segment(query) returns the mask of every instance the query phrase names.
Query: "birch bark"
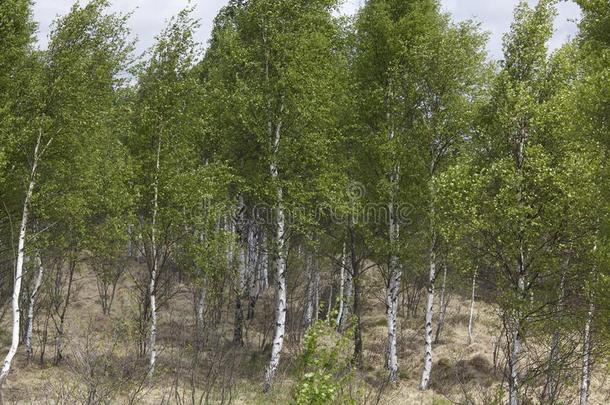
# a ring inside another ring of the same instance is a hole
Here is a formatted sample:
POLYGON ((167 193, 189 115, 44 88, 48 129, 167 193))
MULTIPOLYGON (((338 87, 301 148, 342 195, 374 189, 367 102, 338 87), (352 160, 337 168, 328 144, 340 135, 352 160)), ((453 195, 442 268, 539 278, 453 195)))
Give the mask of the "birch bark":
POLYGON ((28 187, 26 192, 22 210, 22 215, 19 234, 16 265, 15 268, 13 292, 11 300, 12 314, 12 330, 11 345, 2 365, 0 372, 0 403, 3 402, 2 392, 4 384, 10 371, 13 359, 18 349, 20 334, 20 310, 19 305, 25 253, 25 246, 27 234, 27 225, 29 217, 29 209, 34 189, 40 150, 42 139, 42 130, 40 130, 34 150, 33 161, 31 169, 28 187))
POLYGON ((204 285, 196 290, 195 294, 196 304, 196 343, 198 348, 202 349, 204 345, 205 329, 206 328, 205 321, 205 312, 206 290, 204 285))
MULTIPOLYGON (((511 349, 509 355, 509 405, 519 405, 519 364, 521 356, 521 350, 522 340, 521 331, 522 327, 521 322, 521 311, 516 310, 512 316, 511 325, 511 349)), ((522 259, 520 260, 519 265, 518 291, 522 297, 525 291, 525 278, 522 259)))
MULTIPOLYGON (((275 318, 276 320, 272 345, 272 350, 269 364, 265 374, 263 390, 265 392, 269 391, 276 371, 279 364, 281 352, 283 345, 285 330, 287 297, 286 284, 286 266, 285 251, 286 245, 285 222, 285 218, 283 198, 283 187, 278 183, 279 177, 279 172, 276 164, 273 159, 270 165, 270 172, 272 180, 276 187, 275 225, 276 230, 275 239, 276 243, 275 250, 276 290, 276 309, 275 318)), ((276 156, 278 151, 280 140, 282 123, 279 122, 273 131, 273 124, 269 122, 269 131, 274 134, 273 145, 273 155, 276 156)))
POLYGON ((589 307, 583 333, 582 356, 582 363, 581 380, 579 392, 579 405, 587 405, 588 403, 590 380, 590 353, 591 325, 595 308, 593 300, 590 296, 589 303, 589 307))
POLYGON ((343 318, 344 300, 345 300, 344 295, 345 274, 346 254, 346 248, 344 242, 343 248, 340 267, 340 271, 339 290, 337 298, 338 302, 338 311, 336 321, 336 329, 340 332, 341 328, 343 318))
POLYGON ((303 325, 306 330, 312 324, 314 309, 314 288, 315 278, 312 260, 313 260, 310 252, 306 252, 306 257, 307 284, 306 296, 305 311, 304 310, 303 325))
POLYGON ((437 344, 440 340, 441 335, 444 325, 446 311, 448 303, 446 299, 446 283, 447 269, 446 265, 443 265, 443 279, 441 289, 441 293, 439 307, 439 318, 435 335, 434 343, 437 344))
POLYGON ((158 251, 156 235, 156 229, 159 203, 158 205, 161 148, 162 139, 160 134, 158 140, 155 167, 155 174, 153 188, 153 207, 151 229, 151 264, 149 286, 149 295, 151 318, 149 346, 150 350, 149 365, 148 373, 150 378, 154 375, 156 360, 157 315, 156 298, 156 281, 158 270, 158 251))
POLYGON ((247 287, 249 287, 250 267, 250 262, 249 229, 245 216, 245 208, 242 196, 240 194, 236 219, 238 259, 237 268, 237 278, 235 290, 234 328, 233 343, 240 346, 244 346, 243 333, 243 316, 242 298, 247 287))
POLYGON ((349 240, 349 253, 351 274, 353 278, 353 304, 354 326, 354 364, 357 369, 361 369, 363 364, 363 341, 362 336, 361 313, 361 275, 360 262, 357 257, 356 244, 356 232, 353 219, 350 215, 348 222, 349 240))
POLYGON ((426 310, 424 332, 424 364, 419 388, 422 390, 427 390, 431 376, 433 360, 432 345, 432 326, 435 292, 435 285, 437 274, 437 245, 436 210, 435 200, 436 196, 436 190, 433 182, 439 158, 441 157, 441 152, 437 150, 437 142, 433 142, 430 148, 430 154, 432 157, 429 167, 429 180, 430 184, 429 189, 430 202, 429 211, 429 220, 430 224, 429 233, 430 242, 429 251, 429 274, 427 292, 426 310))
POLYGON ((429 280, 427 290, 427 295, 426 310, 424 332, 424 364, 420 384, 420 390, 426 390, 428 387, 431 375, 432 365, 432 325, 436 271, 436 253, 434 245, 435 243, 435 238, 433 235, 433 239, 429 254, 429 280))
MULTIPOLYGON (((587 405, 588 401, 590 384, 590 367, 591 345, 591 329, 595 308, 594 295, 592 291, 589 291, 588 296, 588 303, 589 305, 583 333, 582 354, 582 364, 581 379, 579 393, 579 405, 587 405)), ((597 276, 595 267, 591 273, 591 279, 597 276)), ((596 243, 593 248, 594 253, 597 249, 597 244, 596 243)))
MULTIPOLYGON (((395 202, 400 180, 400 167, 395 157, 392 166, 390 174, 390 200, 388 204, 389 224, 388 234, 389 232, 390 256, 388 267, 389 279, 386 294, 386 310, 388 333, 387 360, 387 364, 389 372, 389 381, 396 384, 398 371, 397 340, 397 323, 398 295, 400 291, 402 271, 399 261, 398 252, 398 248, 400 233, 400 229, 396 204, 395 202)), ((392 121, 392 114, 388 111, 387 116, 387 120, 390 126, 390 131, 388 137, 389 142, 392 143, 395 137, 394 127, 392 121)), ((390 88, 388 99, 389 103, 392 99, 392 92, 390 88)))
POLYGON ((389 381, 393 383, 397 381, 398 362, 397 355, 397 334, 396 330, 397 307, 397 301, 400 285, 401 275, 399 270, 395 270, 390 275, 389 286, 386 298, 386 309, 388 332, 387 360, 389 372, 389 381))
POLYGON ((471 345, 473 342, 473 324, 474 316, 475 300, 476 282, 478 269, 475 269, 472 279, 471 296, 469 311, 468 332, 468 345, 471 345))
POLYGON ((36 257, 37 273, 33 283, 32 290, 29 298, 26 328, 25 336, 24 338, 26 350, 26 357, 28 361, 31 361, 33 354, 32 341, 33 327, 34 309, 35 307, 37 294, 42 282, 44 270, 39 253, 37 253, 36 257))

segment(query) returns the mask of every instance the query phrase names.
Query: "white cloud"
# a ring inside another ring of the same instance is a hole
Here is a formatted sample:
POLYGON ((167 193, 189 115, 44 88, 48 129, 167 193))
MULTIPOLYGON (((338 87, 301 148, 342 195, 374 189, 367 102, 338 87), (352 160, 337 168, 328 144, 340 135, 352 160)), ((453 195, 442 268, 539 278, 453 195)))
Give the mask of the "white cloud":
MULTIPOLYGON (((502 58, 502 36, 509 30, 512 19, 514 7, 518 4, 520 0, 442 0, 443 8, 450 13, 455 20, 461 20, 472 19, 481 23, 484 30, 490 33, 488 48, 492 58, 502 58)), ((555 33, 549 45, 552 50, 559 47, 577 32, 575 20, 580 17, 580 9, 573 1, 561 1, 558 6, 558 15, 555 21, 555 33)), ((530 5, 535 5, 536 1, 528 0, 530 5)))
MULTIPOLYGON (((170 18, 189 5, 195 5, 194 16, 202 22, 198 34, 203 43, 208 39, 214 18, 222 7, 227 4, 227 0, 205 0, 201 1, 177 0, 112 0, 111 10, 122 13, 132 13, 128 23, 133 35, 138 37, 137 50, 141 53, 152 45, 155 37, 161 30, 170 18)), ((74 1, 70 0, 36 0, 34 6, 34 17, 39 25, 38 39, 41 47, 46 47, 48 43, 48 37, 52 21, 58 16, 68 13, 74 1)), ((81 5, 87 1, 80 1, 81 5)))
MULTIPOLYGON (((198 35, 202 43, 208 40, 214 17, 227 0, 203 0, 199 1, 179 0, 114 0, 111 10, 125 13, 134 12, 128 24, 139 40, 137 48, 140 53, 153 44, 154 38, 160 31, 167 20, 189 4, 195 4, 195 16, 201 20, 201 26, 198 35)), ((443 8, 452 14, 455 20, 473 19, 482 23, 483 29, 490 32, 490 41, 488 46, 491 56, 497 58, 501 57, 501 46, 502 36, 509 28, 512 17, 512 10, 519 0, 442 0, 443 8)), ((38 36, 41 47, 46 47, 50 24, 56 16, 66 14, 74 2, 70 0, 37 0, 34 6, 34 17, 39 24, 38 36)), ((564 1, 559 4, 559 15, 556 21, 556 31, 550 45, 552 49, 557 48, 576 32, 576 24, 572 21, 580 16, 578 5, 569 1, 564 1)), ((352 15, 365 0, 345 0, 341 11, 352 15)))

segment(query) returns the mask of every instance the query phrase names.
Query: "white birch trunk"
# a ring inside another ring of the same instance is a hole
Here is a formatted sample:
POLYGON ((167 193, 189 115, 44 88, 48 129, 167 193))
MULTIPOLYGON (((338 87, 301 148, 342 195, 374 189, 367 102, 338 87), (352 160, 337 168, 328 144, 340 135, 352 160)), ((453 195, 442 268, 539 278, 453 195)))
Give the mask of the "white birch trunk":
POLYGON ((245 207, 243 202, 243 198, 240 194, 237 210, 236 223, 237 234, 236 237, 238 241, 237 246, 238 251, 237 276, 237 285, 235 289, 234 329, 233 344, 244 346, 243 335, 243 313, 242 298, 245 294, 246 287, 249 287, 250 271, 250 260, 249 231, 245 215, 245 207))
POLYGON ((330 317, 332 308, 333 296, 333 286, 332 281, 329 286, 329 293, 327 303, 326 313, 326 317, 325 318, 327 322, 330 322, 330 317))
MULTIPOLYGON (((390 223, 389 230, 390 243, 392 252, 391 254, 388 268, 389 272, 389 281, 386 296, 386 311, 388 332, 387 353, 387 365, 389 372, 389 379, 390 383, 396 383, 398 376, 397 334, 398 295, 400 290, 401 282, 401 271, 398 257, 395 252, 398 243, 399 235, 399 228, 393 202, 389 204, 390 223)), ((397 182, 393 176, 392 183, 397 182)))
POLYGON ((353 273, 352 266, 348 265, 345 269, 345 283, 344 287, 343 308, 340 326, 341 331, 343 331, 347 325, 352 315, 353 311, 353 293, 354 295, 353 273))
MULTIPOLYGON (((399 261, 398 253, 400 234, 400 229, 395 202, 396 195, 399 187, 400 177, 400 167, 398 161, 394 161, 389 177, 391 190, 390 195, 390 200, 388 204, 389 224, 388 234, 390 245, 390 256, 388 268, 389 276, 389 282, 386 294, 386 309, 388 332, 387 363, 390 383, 396 383, 398 375, 397 336, 397 326, 398 296, 400 291, 402 270, 399 261)), ((390 143, 395 139, 395 131, 390 110, 391 105, 388 105, 388 111, 386 115, 387 121, 390 126, 388 138, 390 143)), ((391 83, 387 101, 391 104, 392 98, 391 83)))
MULTIPOLYGON (((521 321, 522 313, 519 309, 512 313, 511 332, 511 347, 509 353, 509 405, 519 405, 519 364, 521 355, 522 327, 521 321)), ((521 306, 525 301, 525 296, 526 274, 523 236, 524 230, 520 228, 518 237, 519 249, 519 256, 517 259, 517 289, 518 305, 521 306)), ((522 126, 519 130, 519 138, 517 141, 517 151, 515 163, 516 170, 521 176, 525 155, 525 150, 526 144, 529 134, 526 127, 522 126)), ((520 185, 517 195, 517 202, 520 208, 523 209, 523 191, 520 185)))
MULTIPOLYGON (((194 292, 195 328, 195 347, 200 350, 203 349, 204 345, 206 327, 205 310, 207 287, 207 274, 199 267, 197 271, 201 284, 200 286, 195 287, 194 292)), ((200 243, 204 243, 206 238, 204 232, 200 232, 200 243)), ((220 221, 218 219, 215 226, 217 233, 221 228, 220 221)))
POLYGON ((200 288, 197 293, 196 317, 199 327, 202 331, 204 328, 205 320, 204 315, 205 303, 206 293, 205 288, 200 288))
MULTIPOLYGON (((58 365, 63 358, 63 340, 65 325, 66 314, 69 307, 76 265, 76 252, 72 250, 68 266, 67 291, 66 289, 65 299, 60 306, 62 306, 61 312, 59 315, 59 320, 55 324, 56 328, 55 349, 54 364, 58 365)), ((59 293, 62 290, 58 290, 59 293)))
POLYGON ((150 349, 149 366, 149 375, 151 378, 154 374, 156 362, 156 346, 157 324, 157 315, 156 300, 155 287, 156 269, 153 269, 151 273, 151 278, 149 288, 150 299, 151 315, 151 323, 149 345, 150 349))
MULTIPOLYGON (((340 268, 339 292, 337 297, 338 303, 338 311, 336 321, 336 327, 338 331, 341 329, 342 321, 343 317, 344 301, 345 300, 344 295, 345 276, 346 254, 346 247, 344 242, 343 247, 340 268)), ((330 301, 329 304, 330 307, 330 301)))
POLYGON ((28 215, 29 198, 25 197, 28 204, 24 204, 18 244, 18 255, 16 265, 14 280, 14 285, 12 297, 12 336, 11 345, 8 353, 3 363, 2 369, 0 372, 0 390, 9 373, 13 358, 17 350, 19 342, 19 334, 20 316, 19 301, 21 286, 24 257, 26 231, 26 227, 28 215))
POLYGON ((472 279, 471 296, 469 312, 468 331, 468 345, 471 345, 473 342, 473 328, 474 314, 475 302, 476 282, 478 269, 475 269, 472 279))
POLYGON ((518 393, 519 385, 518 366, 521 350, 521 339, 519 331, 520 327, 518 320, 514 320, 513 322, 511 334, 511 349, 509 361, 510 380, 509 383, 509 405, 518 405, 519 401, 518 393))
MULTIPOLYGON (((522 342, 521 331, 522 326, 520 320, 521 314, 518 310, 513 316, 511 327, 511 348, 509 358, 509 405, 519 405, 519 365, 521 354, 521 340, 522 342)), ((519 267, 518 289, 522 299, 525 291, 525 278, 523 268, 523 255, 521 255, 519 267)))
MULTIPOLYGON (((285 223, 283 206, 280 202, 276 210, 277 219, 276 220, 277 232, 276 236, 277 250, 275 263, 276 271, 276 312, 275 316, 276 320, 274 335, 272 345, 272 351, 270 361, 265 375, 264 392, 268 391, 272 385, 273 378, 279 364, 281 352, 283 344, 285 329, 287 292, 286 291, 286 266, 284 254, 284 248, 285 240, 284 231, 285 223)), ((282 189, 278 187, 278 197, 282 197, 282 189)))
POLYGON ((237 247, 239 252, 238 257, 238 262, 237 266, 238 270, 237 278, 237 285, 235 289, 234 329, 233 343, 240 346, 244 346, 243 335, 243 317, 242 297, 244 294, 245 287, 247 283, 248 264, 246 254, 246 248, 243 243, 244 241, 242 237, 243 225, 243 221, 239 220, 240 224, 238 234, 239 242, 237 247))
POLYGON ((132 257, 134 256, 134 252, 133 239, 134 238, 133 231, 133 225, 129 223, 127 231, 128 232, 127 251, 127 255, 128 257, 132 257))
POLYGON ((320 299, 320 277, 318 265, 317 261, 314 260, 314 279, 313 302, 313 319, 316 323, 319 319, 320 299))
MULTIPOLYGON (((389 373, 389 381, 394 384, 397 380, 398 365, 397 346, 397 314, 398 294, 400 289, 401 279, 401 273, 399 268, 398 270, 398 263, 393 264, 394 269, 390 274, 389 286, 386 297, 386 310, 388 333, 387 362, 389 373)), ((392 259, 397 261, 397 258, 392 259)))
POLYGON ((58 365, 63 357, 62 351, 63 343, 63 337, 64 331, 62 326, 60 325, 57 329, 55 339, 55 348, 54 365, 58 365))
POLYGON ((434 342, 435 344, 439 342, 444 325, 446 310, 448 304, 446 301, 446 284, 447 266, 443 264, 443 279, 441 289, 441 293, 439 307, 439 318, 436 332, 434 342))
POLYGON ((26 352, 26 356, 29 362, 32 358, 33 354, 32 342, 33 326, 34 311, 37 294, 42 282, 43 272, 44 274, 44 269, 41 261, 40 254, 36 254, 36 262, 38 269, 36 276, 34 280, 31 293, 29 299, 27 318, 27 324, 24 341, 25 341, 26 352))
POLYGON ((557 375, 558 371, 556 365, 556 359, 559 349, 559 343, 560 338, 559 334, 559 330, 556 329, 553 333, 551 341, 550 353, 547 365, 545 386, 544 386, 542 403, 553 403, 555 397, 558 384, 557 383, 557 375))
POLYGON ((13 358, 17 351, 19 340, 19 334, 20 314, 19 301, 22 278, 25 253, 25 244, 27 232, 27 225, 29 214, 29 206, 35 184, 35 178, 38 160, 38 155, 41 139, 41 134, 40 132, 34 152, 34 160, 31 172, 30 180, 23 206, 21 223, 18 244, 18 252, 15 270, 14 285, 12 299, 12 314, 13 318, 11 346, 3 364, 2 370, 0 372, 0 392, 9 372, 13 358))
POLYGON ((0 372, 0 401, 2 401, 2 390, 11 368, 12 362, 18 348, 20 336, 20 311, 19 304, 24 262, 28 220, 30 203, 33 193, 39 156, 39 150, 42 139, 42 131, 39 131, 37 142, 34 151, 34 155, 30 176, 28 188, 25 195, 22 212, 18 243, 17 257, 15 269, 13 291, 11 303, 12 303, 12 330, 11 345, 2 365, 0 372))
MULTIPOLYGON (((430 381, 433 362, 432 345, 432 327, 435 291, 435 286, 437 266, 437 233, 435 219, 436 214, 435 199, 436 192, 433 183, 437 161, 435 157, 430 163, 429 169, 430 181, 429 189, 430 195, 429 220, 430 224, 429 235, 430 239, 429 256, 429 278, 428 283, 424 331, 424 362, 419 389, 427 391, 430 381)), ((433 145, 431 151, 435 150, 433 145)))
POLYGON ((590 376, 590 351, 591 329, 591 325, 595 308, 593 300, 590 296, 589 303, 589 307, 586 320, 583 334, 582 355, 582 365, 581 380, 579 392, 579 405, 587 405, 589 396, 590 376))
POLYGON ((430 380, 432 367, 432 325, 435 287, 436 269, 436 256, 433 242, 430 252, 429 271, 429 279, 427 291, 427 296, 425 320, 424 333, 424 364, 419 388, 422 390, 427 390, 430 380))
POLYGON ((314 315, 315 295, 315 276, 314 271, 313 258, 309 250, 306 254, 307 287, 305 308, 303 321, 303 325, 306 330, 311 325, 313 320, 314 315))
POLYGON ((153 206, 151 230, 151 251, 152 259, 149 284, 149 295, 151 315, 151 320, 149 344, 150 351, 149 364, 149 376, 151 379, 155 372, 156 359, 157 316, 156 297, 156 281, 158 269, 158 252, 156 234, 156 229, 158 210, 159 178, 160 172, 161 140, 161 134, 158 140, 156 159, 155 178, 153 188, 153 206))
POLYGON ((204 343, 205 331, 205 309, 206 291, 205 287, 202 287, 196 290, 196 344, 199 349, 203 348, 204 343))
MULTIPOLYGON (((276 229, 276 233, 275 237, 276 243, 275 259, 276 279, 276 309, 275 318, 276 320, 272 345, 272 350, 269 364, 265 374, 263 390, 266 393, 270 388, 279 363, 284 340, 287 304, 286 278, 285 237, 285 217, 283 201, 283 190, 278 181, 279 174, 277 165, 272 161, 270 168, 271 177, 276 186, 276 207, 275 211, 276 229)), ((272 131, 272 124, 269 123, 270 134, 274 132, 273 149, 274 155, 277 155, 280 141, 281 129, 281 122, 275 127, 275 131, 272 131)))

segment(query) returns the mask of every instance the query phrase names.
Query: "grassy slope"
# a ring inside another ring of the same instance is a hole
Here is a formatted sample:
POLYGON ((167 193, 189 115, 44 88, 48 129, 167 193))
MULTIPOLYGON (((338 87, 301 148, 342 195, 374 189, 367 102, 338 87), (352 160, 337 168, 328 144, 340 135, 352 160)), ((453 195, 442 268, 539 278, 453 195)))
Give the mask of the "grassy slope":
MULTIPOLYGON (((198 400, 213 379, 215 389, 209 398, 231 400, 235 403, 286 403, 291 399, 292 369, 298 350, 297 342, 288 338, 274 391, 265 397, 260 392, 260 382, 268 354, 260 350, 261 342, 270 340, 270 328, 273 303, 271 290, 258 304, 256 320, 246 325, 246 348, 234 348, 230 345, 232 304, 227 304, 226 321, 213 327, 224 332, 218 339, 210 338, 211 351, 204 353, 204 364, 191 373, 192 299, 188 290, 184 287, 162 311, 160 318, 159 341, 161 347, 158 372, 152 389, 143 380, 145 361, 134 358, 134 324, 131 320, 135 309, 131 304, 134 288, 128 277, 124 278, 116 294, 112 319, 102 317, 94 275, 88 270, 83 268, 77 276, 74 299, 68 311, 65 361, 58 367, 51 366, 53 353, 51 321, 46 365, 42 367, 37 363, 27 365, 21 348, 5 390, 7 403, 85 403, 87 395, 82 388, 88 384, 95 385, 97 394, 111 393, 112 403, 127 403, 131 395, 136 403, 192 403, 193 394, 198 400), (90 375, 91 357, 108 366, 104 372, 90 375)), ((449 303, 443 340, 434 347, 434 362, 431 390, 422 394, 417 388, 421 368, 423 316, 413 319, 401 316, 399 340, 400 382, 396 388, 385 390, 380 403, 393 404, 446 404, 450 401, 463 402, 467 397, 476 403, 490 403, 499 390, 500 374, 493 371, 493 350, 500 329, 492 306, 477 302, 474 345, 467 345, 468 302, 455 294, 449 303)), ((383 368, 386 332, 382 288, 369 279, 363 324, 365 349, 365 371, 356 378, 363 393, 372 403, 384 384, 385 372, 383 368)), ((596 376, 590 403, 608 404, 610 389, 596 376)), ((2 322, 1 344, 8 348, 9 324, 7 318, 2 322)), ((300 319, 299 315, 288 313, 290 319, 300 319)), ((291 310, 299 312, 295 304, 291 310)))

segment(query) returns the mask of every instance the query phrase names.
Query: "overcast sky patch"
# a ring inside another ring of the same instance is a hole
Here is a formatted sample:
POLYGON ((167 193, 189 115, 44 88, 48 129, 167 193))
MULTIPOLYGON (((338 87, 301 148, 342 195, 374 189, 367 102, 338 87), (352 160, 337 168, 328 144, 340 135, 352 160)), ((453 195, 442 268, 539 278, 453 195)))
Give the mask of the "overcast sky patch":
MULTIPOLYGON (((167 21, 180 10, 190 4, 195 4, 195 17, 201 21, 198 37, 201 43, 206 43, 209 37, 214 17, 223 6, 227 4, 228 0, 204 0, 200 1, 176 0, 114 0, 111 9, 123 13, 133 12, 129 22, 129 27, 138 39, 137 50, 141 53, 152 45, 155 37, 161 30, 167 21)), ((488 49, 492 58, 502 58, 502 35, 509 30, 513 9, 519 0, 441 0, 443 8, 450 13, 456 21, 472 19, 481 23, 484 30, 490 33, 488 49)), ((56 17, 68 13, 74 0, 37 0, 34 6, 34 17, 39 25, 38 36, 40 47, 46 48, 51 23, 56 17)), ((559 14, 555 23, 555 33, 550 45, 551 49, 555 49, 576 34, 576 21, 581 14, 577 5, 570 1, 562 1, 558 7, 559 14)), ((353 14, 364 1, 360 0, 346 0, 342 8, 343 13, 353 14)), ((530 0, 531 5, 536 1, 530 0)))

